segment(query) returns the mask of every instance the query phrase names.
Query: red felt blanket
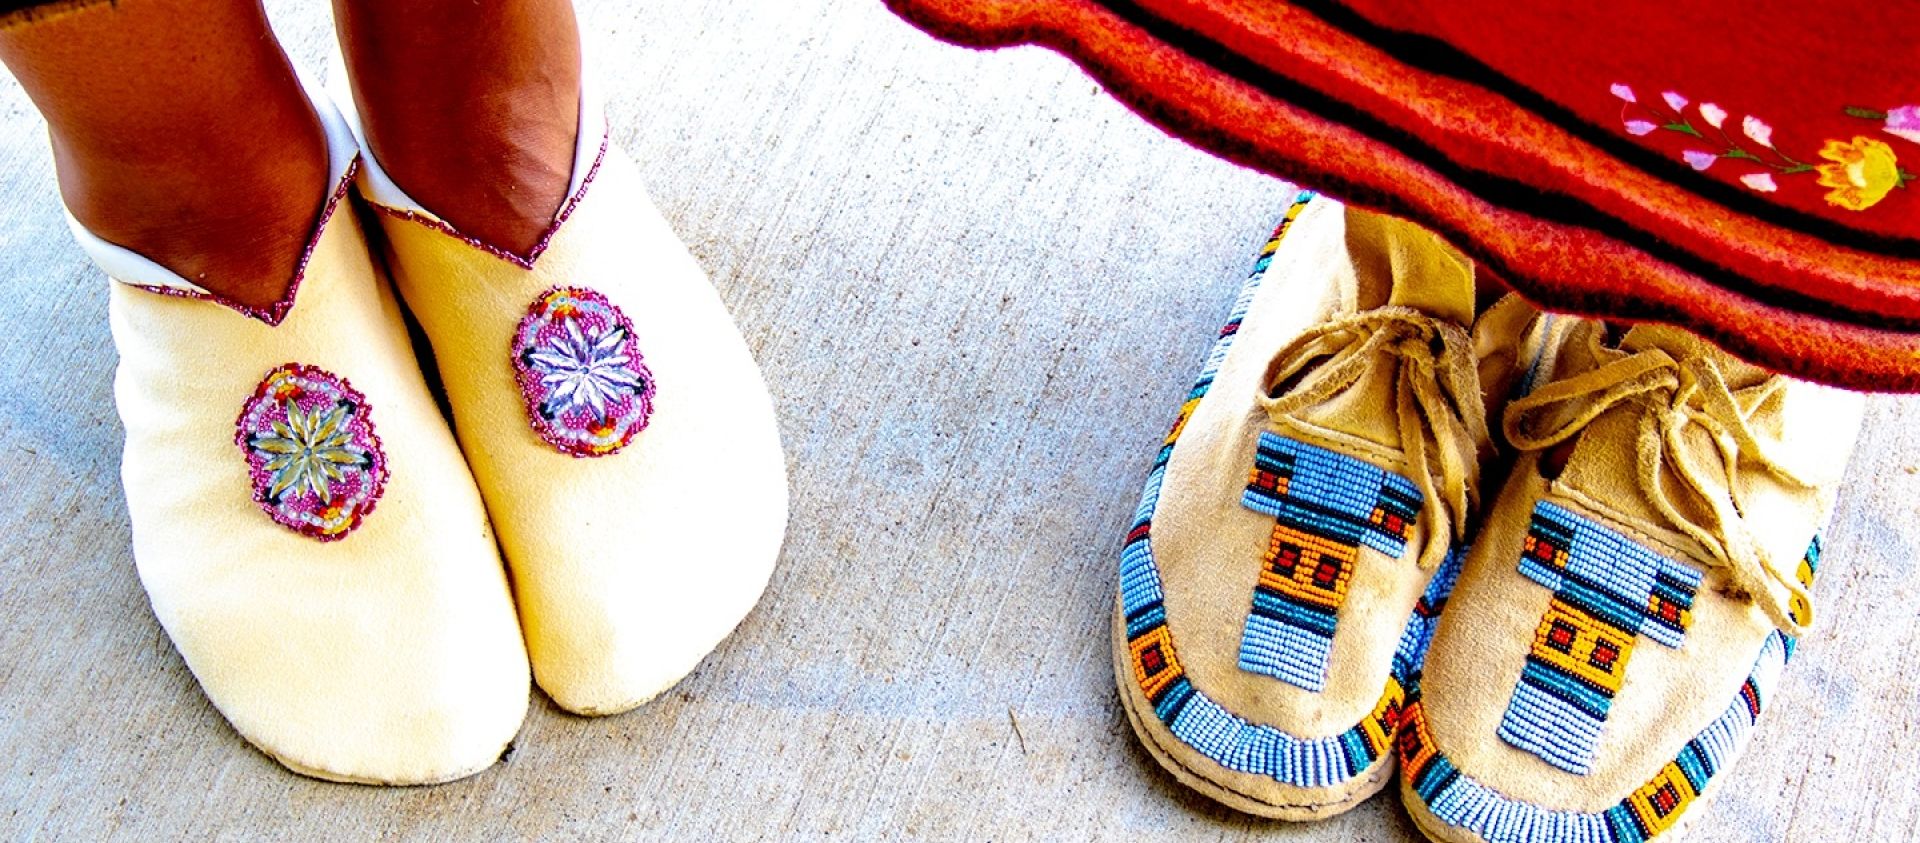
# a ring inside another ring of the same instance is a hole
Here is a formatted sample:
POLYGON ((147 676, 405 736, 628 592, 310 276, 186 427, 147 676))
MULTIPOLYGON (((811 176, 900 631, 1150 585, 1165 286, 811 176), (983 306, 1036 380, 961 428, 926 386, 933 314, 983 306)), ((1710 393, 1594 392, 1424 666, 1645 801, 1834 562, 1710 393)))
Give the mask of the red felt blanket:
POLYGON ((981 48, 1035 42, 1069 54, 1147 119, 1217 154, 1349 201, 1415 219, 1448 237, 1488 269, 1546 307, 1595 315, 1680 323, 1759 363, 1802 376, 1861 389, 1920 390, 1920 4, 1773 0, 1621 0, 1528 4, 1444 4, 1386 0, 886 0, 895 11, 940 37, 981 48))

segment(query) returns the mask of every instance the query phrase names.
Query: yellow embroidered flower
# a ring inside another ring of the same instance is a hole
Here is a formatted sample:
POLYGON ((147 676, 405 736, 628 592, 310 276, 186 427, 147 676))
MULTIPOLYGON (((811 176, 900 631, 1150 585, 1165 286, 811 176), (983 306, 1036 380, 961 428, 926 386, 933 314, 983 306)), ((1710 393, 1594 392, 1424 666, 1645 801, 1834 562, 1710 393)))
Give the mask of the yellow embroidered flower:
POLYGON ((1851 142, 1828 140, 1819 155, 1832 163, 1816 165, 1819 184, 1832 189, 1825 197, 1828 202, 1853 211, 1864 210, 1879 202, 1895 187, 1900 185, 1902 180, 1893 149, 1883 141, 1856 135, 1851 142))

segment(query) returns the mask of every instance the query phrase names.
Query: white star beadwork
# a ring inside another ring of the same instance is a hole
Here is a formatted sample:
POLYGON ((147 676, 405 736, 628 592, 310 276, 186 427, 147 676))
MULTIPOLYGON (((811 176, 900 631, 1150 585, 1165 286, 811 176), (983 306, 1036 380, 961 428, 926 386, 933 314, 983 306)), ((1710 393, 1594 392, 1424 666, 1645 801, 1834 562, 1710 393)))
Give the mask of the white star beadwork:
POLYGON ((272 473, 268 496, 277 501, 289 493, 313 492, 322 504, 331 504, 330 484, 344 479, 342 467, 368 465, 367 452, 351 443, 347 422, 348 404, 336 402, 330 409, 305 412, 294 401, 287 401, 287 420, 272 422, 273 435, 259 435, 252 438, 250 447, 268 458, 263 468, 272 473))
POLYGON ((629 366, 630 358, 622 349, 627 334, 618 326, 590 327, 583 332, 580 319, 568 320, 566 333, 550 337, 526 358, 540 375, 542 385, 550 389, 550 399, 554 413, 577 409, 589 409, 596 419, 607 415, 607 403, 623 392, 630 393, 642 388, 640 378, 629 366))

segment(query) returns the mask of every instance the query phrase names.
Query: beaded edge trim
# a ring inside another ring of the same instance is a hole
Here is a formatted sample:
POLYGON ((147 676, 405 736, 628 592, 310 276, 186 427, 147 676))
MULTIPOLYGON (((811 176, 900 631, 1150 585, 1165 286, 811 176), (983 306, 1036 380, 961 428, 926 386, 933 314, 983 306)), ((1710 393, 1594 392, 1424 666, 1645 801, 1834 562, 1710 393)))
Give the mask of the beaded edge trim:
POLYGON ((1150 544, 1151 523, 1172 450, 1199 402, 1208 392, 1285 233, 1315 194, 1302 190, 1264 248, 1154 464, 1121 554, 1119 591, 1134 680, 1153 707, 1155 716, 1183 743, 1227 769, 1266 776, 1295 787, 1340 786, 1371 768, 1389 749, 1403 719, 1406 683, 1415 676, 1465 554, 1465 548, 1455 548, 1432 580, 1402 635, 1383 694, 1371 713, 1346 732, 1319 739, 1304 739, 1263 724, 1253 724, 1233 714, 1194 687, 1179 664, 1167 622, 1163 592, 1150 544))
POLYGON ((524 256, 481 240, 434 216, 411 210, 393 208, 370 200, 365 203, 384 216, 416 223, 440 232, 523 269, 531 270, 584 199, 594 182, 611 146, 611 124, 604 128, 599 151, 577 190, 569 197, 539 240, 524 256))
POLYGON ((234 440, 244 454, 248 451, 247 441, 250 433, 244 424, 256 401, 263 397, 267 388, 281 372, 310 377, 317 376, 337 381, 341 392, 352 396, 365 411, 367 447, 380 456, 380 470, 373 475, 373 487, 364 506, 357 511, 348 525, 336 532, 326 533, 288 524, 276 516, 274 506, 267 499, 267 489, 256 483, 252 484, 252 499, 274 522, 298 534, 326 543, 341 540, 356 531, 375 510, 383 497, 391 472, 384 446, 372 417, 373 405, 348 379, 317 366, 295 362, 290 362, 271 368, 243 406, 234 423, 235 435, 234 440))
MULTIPOLYGON (((1700 800, 1714 776, 1743 754, 1779 678, 1796 650, 1796 639, 1777 630, 1765 637, 1755 664, 1724 712, 1692 739, 1658 773, 1615 805, 1601 812, 1558 811, 1506 796, 1465 774, 1438 750, 1424 716, 1418 675, 1412 680, 1403 728, 1395 744, 1404 782, 1437 819, 1492 843, 1645 843, 1674 828, 1687 810, 1700 800)), ((1822 541, 1816 534, 1800 564, 1799 579, 1809 586, 1820 564, 1822 541)))
POLYGON ((126 283, 128 287, 159 295, 212 302, 264 323, 270 327, 277 327, 291 311, 313 255, 336 210, 349 191, 360 168, 360 157, 357 153, 329 197, 300 257, 293 277, 282 297, 265 307, 255 307, 212 292, 201 292, 166 286, 126 283))

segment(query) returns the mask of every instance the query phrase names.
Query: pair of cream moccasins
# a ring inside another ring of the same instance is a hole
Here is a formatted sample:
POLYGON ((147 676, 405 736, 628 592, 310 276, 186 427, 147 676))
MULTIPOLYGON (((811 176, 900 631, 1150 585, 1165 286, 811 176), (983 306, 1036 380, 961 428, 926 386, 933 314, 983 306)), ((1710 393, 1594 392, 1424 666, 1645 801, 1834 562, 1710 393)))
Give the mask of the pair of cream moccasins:
POLYGON ((1113 653, 1124 707, 1143 745, 1181 782, 1241 811, 1298 821, 1337 815, 1399 779, 1402 800, 1423 834, 1448 843, 1636 843, 1673 834, 1743 749, 1811 612, 1807 591, 1819 562, 1818 538, 1862 418, 1861 397, 1761 372, 1681 331, 1652 325, 1617 333, 1599 322, 1541 314, 1511 296, 1476 314, 1473 264, 1433 235, 1409 224, 1305 195, 1270 242, 1157 459, 1121 558, 1113 653))
POLYGON ((214 704, 245 738, 298 773, 340 781, 411 785, 452 780, 491 766, 517 733, 529 703, 529 673, 560 707, 585 715, 615 714, 641 704, 687 675, 757 602, 774 565, 788 517, 785 466, 770 398, 746 346, 712 287, 645 196, 635 168, 610 142, 600 107, 585 96, 570 198, 535 251, 519 255, 470 239, 406 196, 356 142, 355 121, 311 90, 329 140, 335 186, 286 300, 261 310, 223 301, 153 262, 74 227, 83 246, 111 278, 110 321, 120 358, 115 391, 126 434, 123 472, 137 567, 159 620, 214 704), (451 430, 414 356, 401 302, 429 339, 452 415, 451 430), (356 187, 381 231, 376 257, 347 196, 356 187))

